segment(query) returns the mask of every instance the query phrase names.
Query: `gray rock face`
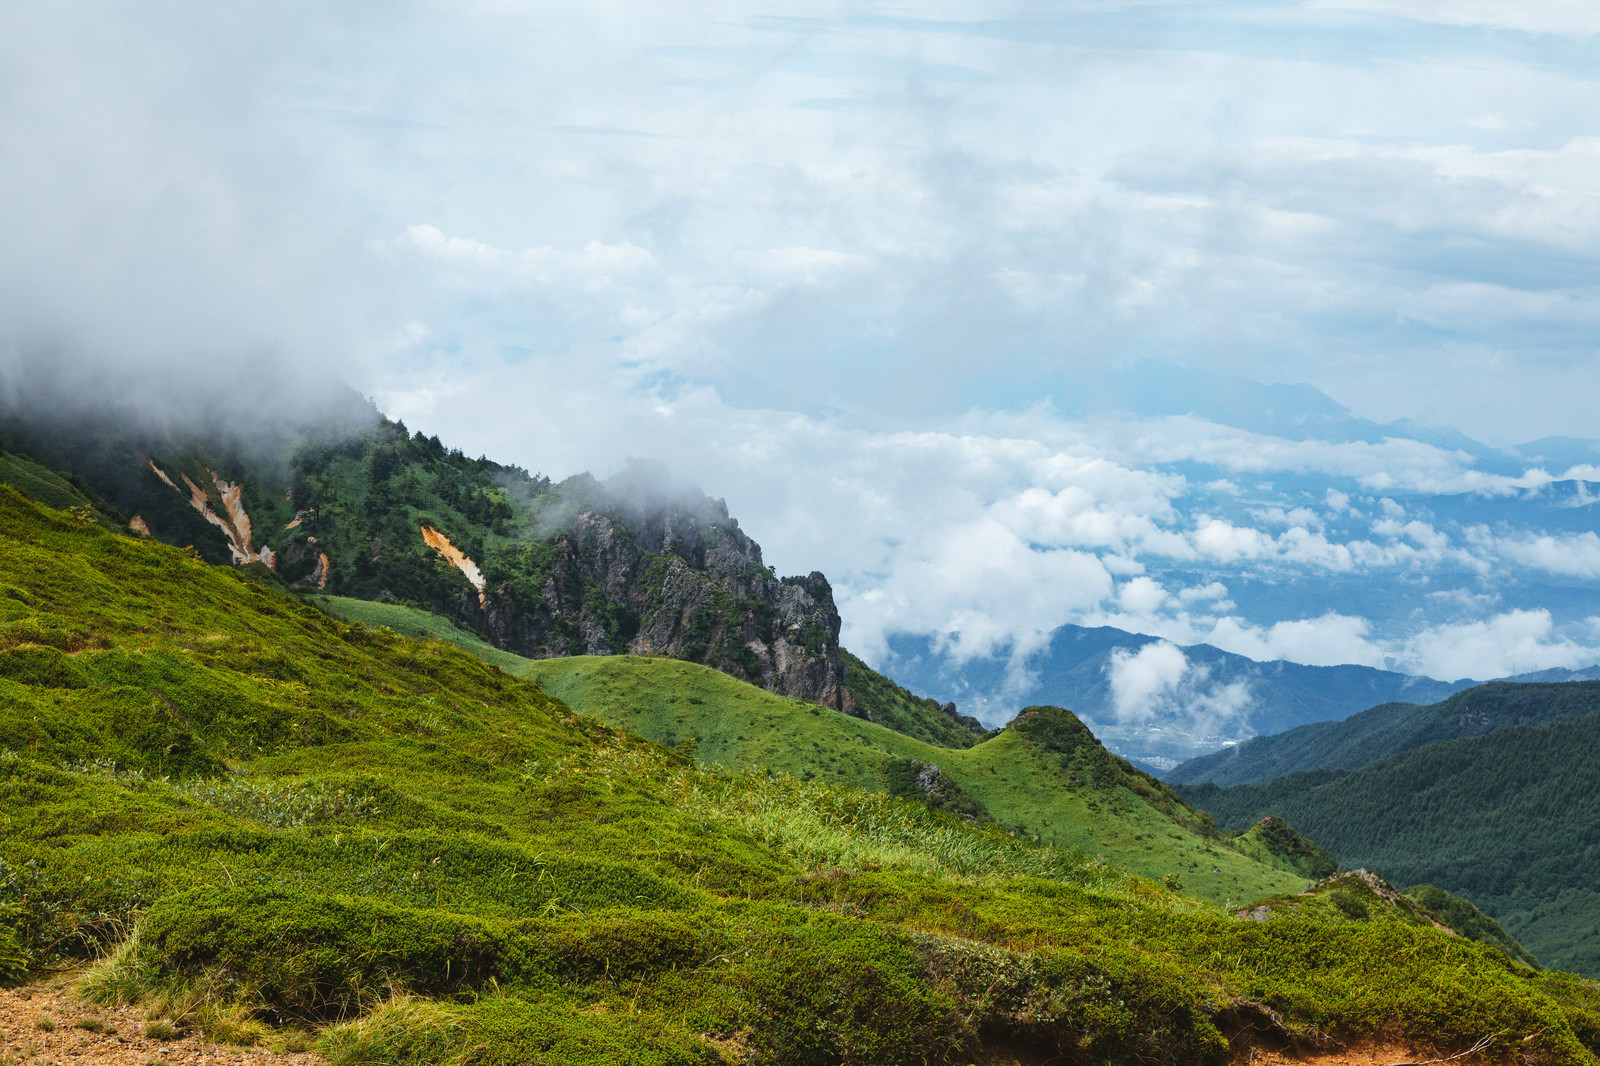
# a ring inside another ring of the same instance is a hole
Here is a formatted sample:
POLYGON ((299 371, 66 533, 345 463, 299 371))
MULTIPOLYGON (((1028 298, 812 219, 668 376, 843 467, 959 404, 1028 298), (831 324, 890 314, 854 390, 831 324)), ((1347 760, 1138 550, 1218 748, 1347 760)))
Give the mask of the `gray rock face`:
POLYGON ((760 546, 740 529, 722 501, 625 483, 601 485, 585 477, 561 486, 564 505, 537 550, 491 552, 482 565, 489 586, 484 607, 463 600, 458 609, 496 645, 531 657, 625 653, 666 656, 700 662, 777 693, 855 713, 855 705, 843 687, 844 669, 838 646, 840 620, 827 579, 818 571, 803 577, 779 577, 763 563, 760 546))

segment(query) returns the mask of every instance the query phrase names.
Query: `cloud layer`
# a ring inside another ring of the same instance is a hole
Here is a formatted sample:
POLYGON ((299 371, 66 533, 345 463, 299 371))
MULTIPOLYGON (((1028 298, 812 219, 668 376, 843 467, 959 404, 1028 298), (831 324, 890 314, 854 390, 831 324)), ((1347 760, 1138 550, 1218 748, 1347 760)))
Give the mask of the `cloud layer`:
MULTIPOLYGON (((1600 382, 1600 131, 1593 14, 1573 3, 1068 3, 939 2, 897 9, 800 1, 779 18, 737 0, 685 5, 472 2, 312 6, 67 0, 0 11, 0 385, 47 361, 84 395, 106 385, 156 407, 206 377, 255 397, 269 372, 298 383, 348 380, 394 415, 463 447, 558 476, 651 456, 724 497, 782 570, 824 569, 837 583, 851 645, 871 657, 898 631, 932 635, 951 657, 1006 656, 1016 678, 1055 626, 1106 624, 1267 657, 1485 676, 1600 659, 1589 599, 1600 576, 1600 545, 1589 523, 1600 452, 1579 463, 1502 454, 1435 427, 1453 426, 1496 447, 1554 434, 1589 436, 1600 382), (1322 389, 1247 388, 1234 376, 1322 389)), ((1162 651, 1122 664, 1124 687, 1224 712, 1240 694, 1213 693, 1162 651)))

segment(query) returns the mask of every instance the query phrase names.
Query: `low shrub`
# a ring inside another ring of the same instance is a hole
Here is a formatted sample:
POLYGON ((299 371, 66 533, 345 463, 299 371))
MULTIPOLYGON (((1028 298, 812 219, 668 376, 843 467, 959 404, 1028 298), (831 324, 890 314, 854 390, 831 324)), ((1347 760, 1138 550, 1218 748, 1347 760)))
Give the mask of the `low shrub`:
POLYGON ((504 928, 489 921, 456 914, 398 907, 365 897, 325 896, 284 891, 204 890, 169 896, 155 905, 140 925, 141 951, 157 971, 182 980, 207 973, 272 1019, 324 1020, 350 1016, 396 989, 439 995, 480 988, 515 968, 504 928))
POLYGON ((20 983, 29 972, 29 959, 14 931, 7 922, 7 916, 4 910, 0 910, 0 987, 20 983))
POLYGON ((634 980, 660 972, 697 967, 730 946, 727 937, 676 915, 654 911, 596 916, 571 915, 555 920, 540 920, 521 923, 517 930, 529 939, 529 950, 554 974, 581 982, 634 980))
POLYGON ((923 965, 909 936, 866 922, 818 916, 814 922, 766 942, 764 955, 748 960, 736 977, 748 999, 746 1023, 757 1047, 774 1061, 801 1066, 832 1064, 884 1066, 941 1059, 969 1042, 970 1034, 955 1000, 923 979, 923 965))
POLYGON ((615 1066, 704 1066, 741 1060, 741 1056, 723 1057, 708 1040, 646 1015, 595 1010, 558 995, 521 998, 489 996, 471 1004, 451 1006, 401 995, 361 1019, 327 1030, 318 1046, 334 1066, 615 1066))

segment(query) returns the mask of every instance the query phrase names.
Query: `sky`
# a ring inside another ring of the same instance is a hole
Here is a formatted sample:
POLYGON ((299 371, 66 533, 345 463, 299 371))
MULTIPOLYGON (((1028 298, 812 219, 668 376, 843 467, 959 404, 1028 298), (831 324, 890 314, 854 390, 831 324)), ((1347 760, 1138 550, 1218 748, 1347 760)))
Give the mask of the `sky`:
MULTIPOLYGON (((1477 676, 1600 662, 1600 542, 1549 497, 1588 453, 1492 463, 1443 437, 1351 431, 1400 419, 1502 448, 1547 436, 1595 437, 1600 377, 1600 8, 1584 0, 1304 0, 1293 2, 646 3, 642 2, 58 2, 0 7, 0 379, 32 360, 55 360, 85 389, 172 403, 192 380, 221 377, 252 398, 273 381, 350 384, 389 413, 458 447, 558 477, 648 458, 721 498, 784 573, 821 569, 834 580, 850 646, 880 660, 895 632, 924 633, 951 655, 1027 657, 1057 625, 1108 624, 1267 658, 1363 663, 1442 676, 1477 676), (1294 385, 1270 426, 1189 406, 1206 382, 1294 385)), ((1155 678, 1183 672, 1165 651, 1148 659, 1155 678)))

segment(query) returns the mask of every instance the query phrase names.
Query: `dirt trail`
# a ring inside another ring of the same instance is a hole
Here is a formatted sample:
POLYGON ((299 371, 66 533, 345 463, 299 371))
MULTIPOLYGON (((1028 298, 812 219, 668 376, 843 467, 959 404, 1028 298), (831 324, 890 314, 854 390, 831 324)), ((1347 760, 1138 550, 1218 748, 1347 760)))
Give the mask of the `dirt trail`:
POLYGON ((0 1064, 24 1066, 160 1066, 325 1066, 326 1059, 311 1053, 276 1054, 264 1048, 246 1048, 211 1043, 190 1035, 158 1040, 144 1036, 148 1018, 143 1008, 103 1007, 82 1002, 72 992, 72 976, 16 988, 0 988, 0 1064))
POLYGON ((1479 1066, 1484 1060, 1477 1056, 1453 1058, 1448 1053, 1430 1049, 1419 1049, 1397 1044, 1375 1044, 1329 1052, 1294 1053, 1256 1048, 1247 1049, 1234 1056, 1235 1066, 1417 1066, 1424 1063, 1435 1063, 1441 1066, 1479 1066))
MULTIPOLYGON (((327 1066, 324 1057, 306 1052, 278 1054, 264 1048, 247 1048, 212 1043, 190 1035, 160 1041, 144 1036, 148 1016, 138 1007, 102 1007, 80 1001, 73 992, 74 974, 54 980, 11 989, 0 988, 0 1064, 15 1066, 244 1066, 327 1066), (98 1028, 82 1028, 85 1022, 98 1028)), ((1233 1066, 1392 1066, 1435 1063, 1445 1066, 1448 1053, 1386 1042, 1330 1052, 1297 1053, 1245 1047, 1233 1057, 1233 1066)), ((982 1066, 1041 1066, 1046 1060, 1035 1054, 992 1046, 977 1056, 982 1066)), ((1481 1058, 1448 1059, 1448 1066, 1481 1066, 1481 1058)))

